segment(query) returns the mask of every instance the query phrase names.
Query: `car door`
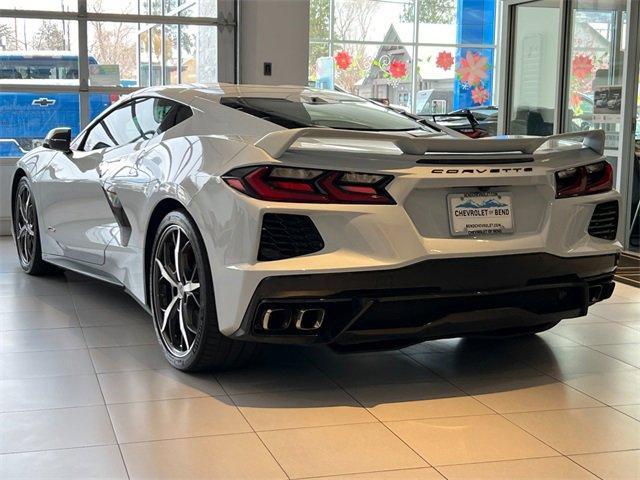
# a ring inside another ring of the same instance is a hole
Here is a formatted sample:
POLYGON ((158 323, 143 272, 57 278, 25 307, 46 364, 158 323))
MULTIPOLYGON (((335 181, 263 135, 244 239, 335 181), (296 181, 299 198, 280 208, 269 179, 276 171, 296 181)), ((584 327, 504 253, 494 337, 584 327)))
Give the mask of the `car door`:
POLYGON ((131 101, 112 111, 93 125, 87 132, 78 149, 68 154, 57 154, 39 178, 40 201, 42 208, 43 237, 49 237, 43 242, 43 252, 97 265, 104 264, 104 252, 118 225, 105 188, 110 172, 118 171, 125 165, 132 165, 148 140, 156 134, 159 124, 153 121, 153 116, 149 111, 154 108, 154 98, 144 98, 131 101))

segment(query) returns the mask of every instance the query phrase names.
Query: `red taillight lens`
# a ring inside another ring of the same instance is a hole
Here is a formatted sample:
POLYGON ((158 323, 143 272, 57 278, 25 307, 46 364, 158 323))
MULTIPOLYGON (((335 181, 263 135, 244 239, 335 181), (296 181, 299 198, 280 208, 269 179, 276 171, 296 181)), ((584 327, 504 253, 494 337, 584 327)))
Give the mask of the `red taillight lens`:
POLYGON ((561 198, 593 194, 608 191, 613 188, 613 168, 608 162, 603 161, 594 164, 566 169, 555 173, 556 187, 556 198, 561 198))
POLYGON ((263 166, 236 169, 223 176, 224 181, 231 187, 250 196, 263 200, 302 203, 339 203, 362 204, 396 204, 384 187, 392 180, 393 176, 373 174, 283 167, 263 166))

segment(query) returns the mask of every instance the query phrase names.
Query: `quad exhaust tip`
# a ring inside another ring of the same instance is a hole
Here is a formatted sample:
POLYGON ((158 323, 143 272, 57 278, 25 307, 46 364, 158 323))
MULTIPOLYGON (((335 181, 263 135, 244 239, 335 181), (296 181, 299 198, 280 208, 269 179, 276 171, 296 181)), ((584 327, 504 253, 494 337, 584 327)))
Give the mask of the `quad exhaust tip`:
POLYGON ((287 308, 269 308, 264 313, 262 321, 262 328, 266 331, 280 331, 285 330, 291 325, 292 314, 291 310, 287 308))
POLYGON ((320 329, 324 323, 325 311, 323 308, 307 308, 301 309, 279 308, 269 308, 264 311, 262 318, 262 330, 269 332, 281 332, 287 330, 291 325, 295 317, 294 329, 298 331, 303 332, 312 332, 320 329))
POLYGON ((319 329, 323 323, 325 314, 325 310, 321 308, 312 308, 308 309, 302 309, 298 310, 295 326, 297 330, 304 331, 314 331, 319 329))

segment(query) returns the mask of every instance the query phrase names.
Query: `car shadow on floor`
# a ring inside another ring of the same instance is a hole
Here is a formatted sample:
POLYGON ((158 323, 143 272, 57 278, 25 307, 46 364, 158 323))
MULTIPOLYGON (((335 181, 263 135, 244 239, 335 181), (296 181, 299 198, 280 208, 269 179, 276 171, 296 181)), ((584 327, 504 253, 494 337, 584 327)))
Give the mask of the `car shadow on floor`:
MULTIPOLYGON (((266 345, 255 362, 242 368, 221 372, 186 374, 171 370, 169 364, 162 361, 159 345, 152 361, 134 357, 138 355, 148 357, 153 348, 150 342, 144 345, 126 344, 97 344, 101 355, 112 361, 124 354, 130 355, 133 365, 126 365, 127 359, 118 359, 122 371, 148 368, 201 395, 228 395, 239 408, 316 408, 338 406, 361 406, 372 408, 378 405, 462 398, 472 395, 489 395, 517 390, 536 389, 559 382, 548 374, 560 370, 553 346, 541 335, 494 339, 475 338, 428 341, 399 350, 357 353, 337 353, 325 346, 309 347, 266 345), (313 394, 321 390, 331 394, 313 394), (212 387, 219 383, 219 392, 212 387)), ((122 290, 73 273, 67 273, 45 279, 29 279, 29 286, 37 297, 55 284, 67 285, 67 296, 43 296, 37 300, 45 303, 43 311, 52 309, 80 313, 86 308, 96 325, 102 317, 97 314, 113 312, 106 328, 127 329, 122 312, 132 317, 131 329, 140 329, 140 323, 148 321, 151 328, 151 318, 122 290)), ((103 333, 111 335, 110 331, 87 331, 87 320, 83 317, 81 323, 86 339, 92 339, 91 333, 101 342, 103 333)), ((131 339, 125 334, 107 338, 116 342, 131 339)), ((148 339, 142 332, 136 332, 141 338, 148 339)))

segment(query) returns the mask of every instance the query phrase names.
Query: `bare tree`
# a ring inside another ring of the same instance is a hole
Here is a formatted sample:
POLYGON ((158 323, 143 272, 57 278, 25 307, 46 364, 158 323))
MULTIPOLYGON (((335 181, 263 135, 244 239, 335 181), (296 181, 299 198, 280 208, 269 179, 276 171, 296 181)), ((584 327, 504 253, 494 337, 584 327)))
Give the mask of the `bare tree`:
POLYGON ((19 50, 18 42, 14 28, 9 25, 5 24, 0 24, 0 50, 19 50))
POLYGON ((36 50, 54 50, 56 51, 65 50, 66 45, 64 32, 60 26, 59 26, 57 21, 49 20, 44 20, 32 39, 32 48, 36 50))
MULTIPOLYGON (((367 38, 373 20, 378 9, 378 3, 370 0, 344 0, 335 3, 334 12, 334 38, 339 41, 346 39, 362 40, 367 38)), ((355 93, 356 83, 367 75, 373 59, 367 52, 365 44, 350 44, 348 50, 353 62, 347 70, 336 70, 336 83, 349 92, 355 93)))
MULTIPOLYGON (((135 77, 137 71, 136 54, 136 25, 131 23, 119 22, 121 23, 91 22, 93 33, 93 37, 90 47, 90 52, 100 64, 120 65, 120 74, 122 78, 131 78, 135 77)), ((94 12, 102 12, 102 0, 94 0, 94 12)))

